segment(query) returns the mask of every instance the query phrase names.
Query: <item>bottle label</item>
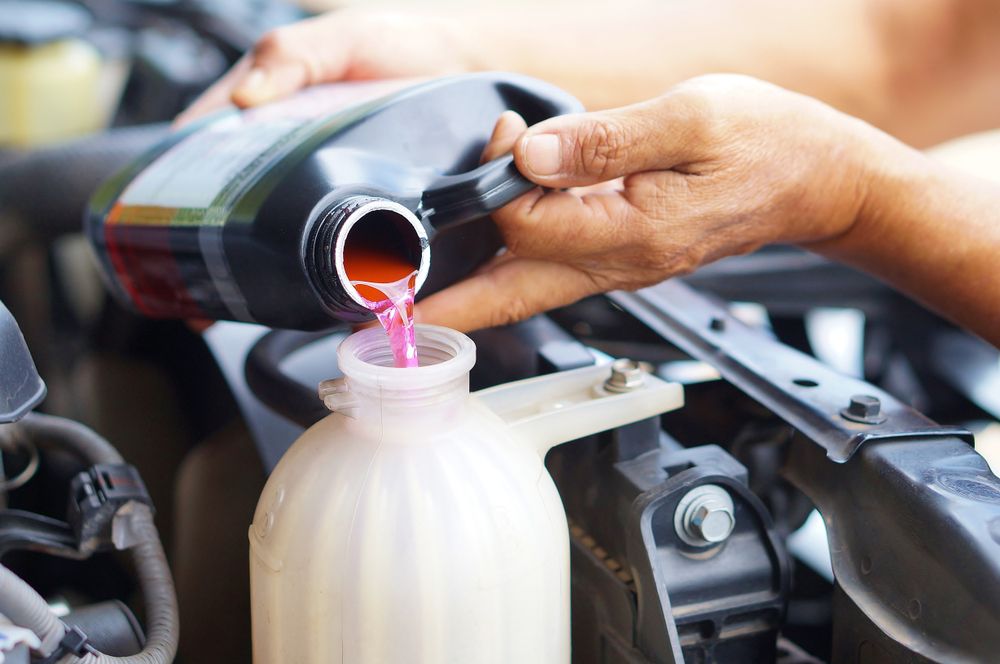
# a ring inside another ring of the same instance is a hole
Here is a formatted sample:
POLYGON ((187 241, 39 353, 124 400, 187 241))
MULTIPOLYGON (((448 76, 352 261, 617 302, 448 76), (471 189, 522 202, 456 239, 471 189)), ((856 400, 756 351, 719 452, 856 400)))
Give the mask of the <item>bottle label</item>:
POLYGON ((303 121, 290 119, 266 122, 248 123, 237 113, 233 113, 181 141, 158 158, 129 184, 120 197, 118 203, 120 207, 156 208, 168 214, 167 221, 183 223, 183 219, 175 219, 177 210, 207 210, 226 189, 240 179, 250 180, 270 152, 282 152, 281 147, 296 143, 296 133, 303 128, 303 121))
POLYGON ((411 80, 337 83, 310 88, 282 101, 240 112, 232 111, 190 134, 159 156, 126 186, 105 218, 105 245, 110 263, 138 311, 157 317, 222 317, 255 322, 226 262, 222 241, 222 229, 237 202, 269 169, 319 132, 330 135, 373 109, 368 103, 415 83, 411 80))

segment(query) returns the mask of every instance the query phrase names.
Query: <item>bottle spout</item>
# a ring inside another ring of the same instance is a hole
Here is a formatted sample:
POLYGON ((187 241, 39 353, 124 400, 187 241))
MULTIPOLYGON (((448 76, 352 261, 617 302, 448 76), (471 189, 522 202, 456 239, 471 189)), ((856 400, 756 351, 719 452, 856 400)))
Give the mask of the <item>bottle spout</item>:
POLYGON ((359 292, 358 282, 394 282, 414 271, 413 291, 418 291, 427 277, 430 265, 430 245, 425 227, 412 211, 391 199, 354 194, 332 205, 312 230, 309 238, 307 267, 317 288, 328 302, 347 303, 363 312, 369 308, 363 293, 359 292))
POLYGON ((641 380, 631 372, 624 382, 620 377, 623 366, 619 362, 588 367, 532 378, 478 391, 473 396, 505 422, 509 432, 515 439, 544 456, 550 448, 556 445, 652 417, 681 407, 685 401, 681 384, 667 382, 648 374, 641 374, 641 380))

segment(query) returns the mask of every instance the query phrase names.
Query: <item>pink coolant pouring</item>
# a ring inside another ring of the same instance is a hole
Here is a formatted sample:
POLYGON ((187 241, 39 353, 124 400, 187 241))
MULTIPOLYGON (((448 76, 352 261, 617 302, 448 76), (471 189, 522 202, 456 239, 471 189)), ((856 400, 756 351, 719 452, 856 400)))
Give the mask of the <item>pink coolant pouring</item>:
POLYGON ((414 266, 401 257, 367 246, 353 246, 344 252, 344 270, 365 306, 374 313, 388 334, 395 367, 400 368, 418 367, 418 363, 413 316, 416 280, 418 273, 414 266))
POLYGON ((376 291, 386 299, 374 301, 367 299, 358 288, 366 307, 372 310, 387 332, 394 361, 394 366, 398 368, 409 368, 418 366, 417 350, 415 340, 415 329, 413 319, 413 309, 417 271, 395 282, 389 283, 351 281, 355 288, 362 287, 376 291))

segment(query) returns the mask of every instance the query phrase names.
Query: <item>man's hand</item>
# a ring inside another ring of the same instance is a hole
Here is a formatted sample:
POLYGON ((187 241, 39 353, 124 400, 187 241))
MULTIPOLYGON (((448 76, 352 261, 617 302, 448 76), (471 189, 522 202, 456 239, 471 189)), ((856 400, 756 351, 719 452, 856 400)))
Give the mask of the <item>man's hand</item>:
POLYGON ((241 107, 254 106, 271 101, 305 87, 327 82, 450 75, 473 70, 462 49, 463 35, 454 20, 433 14, 402 11, 373 11, 344 9, 269 31, 243 59, 177 118, 176 125, 182 125, 210 112, 234 103, 241 107))
POLYGON ((719 75, 697 78, 675 87, 658 99, 617 110, 554 118, 526 130, 522 119, 509 112, 502 117, 484 157, 489 158, 512 148, 520 172, 542 186, 494 214, 509 251, 463 282, 426 299, 418 307, 417 320, 468 330, 510 323, 596 293, 648 286, 728 255, 747 252, 774 241, 802 243, 832 238, 848 232, 865 202, 867 166, 878 162, 880 149, 893 141, 878 131, 819 102, 746 77, 719 75), (623 177, 618 189, 605 184, 623 177), (567 187, 588 187, 584 190, 559 191, 567 187))

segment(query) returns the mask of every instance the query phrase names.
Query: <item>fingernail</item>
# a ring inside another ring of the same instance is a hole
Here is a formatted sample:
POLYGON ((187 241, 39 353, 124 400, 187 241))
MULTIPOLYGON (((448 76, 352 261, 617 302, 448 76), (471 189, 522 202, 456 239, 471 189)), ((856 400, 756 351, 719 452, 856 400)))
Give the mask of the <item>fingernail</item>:
POLYGON ((541 134, 528 137, 524 150, 527 167, 535 174, 543 176, 557 175, 561 169, 561 151, 559 135, 550 134, 541 134))
POLYGON ((267 73, 264 69, 258 68, 253 68, 248 74, 241 84, 237 87, 237 91, 244 93, 252 93, 261 89, 265 86, 267 79, 267 73))

